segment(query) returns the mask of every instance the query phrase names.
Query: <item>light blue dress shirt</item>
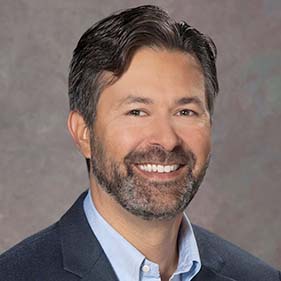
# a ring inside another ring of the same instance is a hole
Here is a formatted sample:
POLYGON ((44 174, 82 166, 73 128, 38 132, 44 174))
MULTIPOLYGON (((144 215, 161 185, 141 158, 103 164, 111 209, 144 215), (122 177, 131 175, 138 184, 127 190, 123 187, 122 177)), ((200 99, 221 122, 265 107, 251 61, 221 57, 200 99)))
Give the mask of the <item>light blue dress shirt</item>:
MULTIPOLYGON (((89 191, 84 200, 84 210, 90 226, 102 247, 114 270, 117 276, 120 281, 161 281, 159 265, 150 261, 142 254, 113 228, 103 218, 98 212, 94 205, 89 191)), ((176 270, 169 280, 172 281, 190 281, 200 270, 201 266, 201 262, 197 245, 191 225, 186 215, 184 215, 179 234, 179 256, 178 265, 176 270)))

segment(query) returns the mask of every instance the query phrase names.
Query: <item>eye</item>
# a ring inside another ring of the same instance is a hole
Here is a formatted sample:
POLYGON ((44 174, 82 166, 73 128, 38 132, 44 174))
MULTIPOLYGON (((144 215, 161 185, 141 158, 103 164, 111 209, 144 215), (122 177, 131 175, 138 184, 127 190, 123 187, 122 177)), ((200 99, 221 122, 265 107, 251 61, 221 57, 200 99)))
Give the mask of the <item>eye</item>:
POLYGON ((198 113, 192 110, 188 109, 182 109, 184 110, 180 110, 179 113, 178 111, 176 115, 181 116, 198 116, 198 113))
POLYGON ((127 114, 127 115, 136 116, 140 116, 140 117, 148 115, 146 114, 147 113, 142 110, 136 109, 132 109, 134 110, 130 110, 127 114))

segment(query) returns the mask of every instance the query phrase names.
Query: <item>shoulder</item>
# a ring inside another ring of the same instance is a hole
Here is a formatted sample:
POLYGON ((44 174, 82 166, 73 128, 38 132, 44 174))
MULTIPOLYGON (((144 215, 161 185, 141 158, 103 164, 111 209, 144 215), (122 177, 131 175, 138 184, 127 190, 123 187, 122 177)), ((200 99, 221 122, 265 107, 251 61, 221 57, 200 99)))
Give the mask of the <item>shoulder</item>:
POLYGON ((6 281, 15 280, 45 280, 51 271, 60 271, 59 265, 61 264, 61 258, 60 243, 57 223, 27 238, 4 253, 0 257, 0 280, 8 280, 6 281), (46 273, 46 277, 41 276, 46 273))
MULTIPOLYGON (((86 192, 83 192, 73 205, 62 217, 59 221, 45 229, 27 238, 7 251, 0 255, 0 280, 11 281, 34 281, 65 280, 70 281, 77 280, 77 276, 64 269, 64 256, 62 237, 62 232, 64 229, 67 235, 75 232, 75 228, 79 230, 81 229, 81 225, 85 219, 83 216, 83 202, 86 192)), ((78 236, 75 236, 72 244, 76 245, 76 240, 79 241, 80 231, 78 236)), ((67 245, 70 247, 73 245, 67 245)), ((71 257, 71 262, 73 261, 71 257)))
POLYGON ((214 234, 199 226, 193 225, 194 233, 197 241, 200 254, 203 263, 212 264, 212 258, 217 257, 220 261, 221 268, 220 269, 220 273, 238 280, 281 280, 280 272, 270 266, 258 258, 252 255, 246 251, 237 246, 214 234))

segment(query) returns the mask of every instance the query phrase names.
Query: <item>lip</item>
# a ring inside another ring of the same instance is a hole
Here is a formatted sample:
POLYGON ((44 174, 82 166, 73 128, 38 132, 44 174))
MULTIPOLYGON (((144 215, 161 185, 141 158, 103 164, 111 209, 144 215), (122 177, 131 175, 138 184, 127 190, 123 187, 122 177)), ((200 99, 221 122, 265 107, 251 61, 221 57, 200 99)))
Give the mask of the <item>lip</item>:
POLYGON ((187 167, 186 165, 182 165, 175 171, 174 171, 167 173, 149 172, 141 170, 138 166, 138 164, 134 164, 133 166, 137 173, 146 178, 152 181, 165 181, 174 180, 178 177, 182 175, 187 171, 187 167))

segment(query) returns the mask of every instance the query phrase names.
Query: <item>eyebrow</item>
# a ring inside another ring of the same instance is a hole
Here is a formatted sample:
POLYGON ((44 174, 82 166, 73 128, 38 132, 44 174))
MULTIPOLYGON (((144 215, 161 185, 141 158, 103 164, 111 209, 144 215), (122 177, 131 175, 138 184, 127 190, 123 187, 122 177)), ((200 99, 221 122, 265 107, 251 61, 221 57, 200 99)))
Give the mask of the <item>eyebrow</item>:
POLYGON ((199 106, 203 109, 204 107, 204 105, 202 101, 199 97, 195 96, 190 96, 192 97, 183 97, 179 99, 176 101, 176 105, 184 105, 193 103, 198 105, 199 106))
MULTIPOLYGON (((145 98, 145 97, 129 95, 125 98, 121 99, 119 106, 123 104, 129 105, 132 104, 136 103, 147 104, 152 104, 154 103, 152 99, 150 98, 145 98)), ((192 97, 183 97, 177 100, 176 100, 175 104, 177 105, 181 105, 192 104, 190 103, 196 104, 202 108, 203 109, 204 109, 204 105, 202 101, 199 97, 195 96, 190 96, 192 97)))
POLYGON ((128 96, 120 101, 119 105, 125 104, 129 105, 130 104, 138 103, 147 104, 153 104, 153 100, 149 98, 146 98, 138 96, 128 95, 130 96, 128 96))

